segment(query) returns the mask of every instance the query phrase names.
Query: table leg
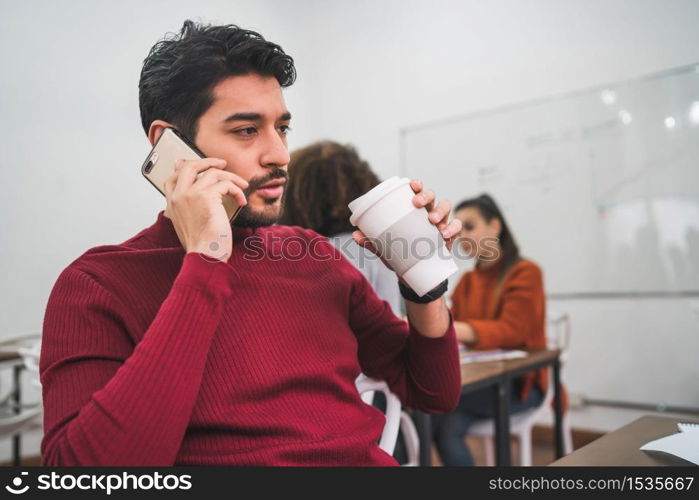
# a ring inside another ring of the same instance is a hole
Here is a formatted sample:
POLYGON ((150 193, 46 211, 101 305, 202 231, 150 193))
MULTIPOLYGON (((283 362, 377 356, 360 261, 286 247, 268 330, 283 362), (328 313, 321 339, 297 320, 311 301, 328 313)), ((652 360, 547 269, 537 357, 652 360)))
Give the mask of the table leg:
MULTIPOLYGON (((14 366, 13 373, 13 385, 14 389, 13 394, 13 400, 15 404, 15 413, 19 414, 21 411, 21 398, 20 375, 23 367, 22 365, 14 366)), ((17 434, 13 436, 13 466, 20 466, 21 454, 21 434, 17 434)))
POLYGON ((503 377, 501 381, 494 387, 495 392, 495 419, 496 465, 501 466, 511 466, 510 437, 510 381, 508 377, 503 377))
POLYGON ((431 466, 431 456, 432 438, 431 419, 429 414, 419 411, 415 411, 411 414, 419 437, 419 462, 420 466, 431 466))
POLYGON ((553 364, 554 399, 554 415, 556 459, 562 458, 564 454, 563 437, 563 417, 561 392, 560 371, 560 361, 557 357, 553 364))

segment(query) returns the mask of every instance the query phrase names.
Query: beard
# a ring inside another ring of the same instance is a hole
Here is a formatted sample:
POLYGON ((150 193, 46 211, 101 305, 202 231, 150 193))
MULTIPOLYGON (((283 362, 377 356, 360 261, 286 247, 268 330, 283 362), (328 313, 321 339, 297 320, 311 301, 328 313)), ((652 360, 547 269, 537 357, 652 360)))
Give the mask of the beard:
MULTIPOLYGON (((236 218, 231 223, 232 227, 254 228, 268 226, 275 224, 279 220, 284 200, 287 190, 286 185, 280 198, 272 199, 264 199, 264 208, 260 211, 253 210, 249 204, 242 207, 236 218), (277 207, 273 206, 279 202, 277 207)), ((266 176, 254 178, 249 181, 249 186, 244 191, 246 198, 255 190, 259 187, 273 180, 282 178, 288 180, 288 173, 280 168, 273 170, 266 176)))
MULTIPOLYGON (((231 224, 232 227, 254 228, 268 226, 275 224, 279 219, 281 210, 277 209, 273 212, 264 211, 264 212, 253 211, 249 205, 245 205, 240 211, 237 216, 231 224)), ((265 205, 272 205, 278 201, 275 199, 273 200, 265 200, 265 205)))

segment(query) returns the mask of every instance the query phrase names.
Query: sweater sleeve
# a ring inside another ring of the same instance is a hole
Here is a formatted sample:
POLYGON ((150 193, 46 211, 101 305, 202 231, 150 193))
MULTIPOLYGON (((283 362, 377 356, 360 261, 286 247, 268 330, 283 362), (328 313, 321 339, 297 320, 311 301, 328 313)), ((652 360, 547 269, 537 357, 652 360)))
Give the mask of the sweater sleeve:
POLYGON ((181 269, 168 295, 140 342, 134 346, 125 326, 128 311, 120 298, 116 297, 87 274, 73 267, 67 268, 58 279, 50 296, 44 320, 40 368, 45 413, 44 422, 45 433, 42 443, 42 465, 57 466, 89 465, 94 466, 128 465, 133 466, 162 466, 173 465, 185 433, 199 389, 210 345, 226 300, 230 295, 235 272, 227 263, 207 261, 195 252, 185 255, 181 269))
POLYGON ((370 377, 386 381, 391 389, 405 405, 431 413, 440 413, 450 411, 458 404, 460 389, 460 369, 457 344, 451 315, 446 334, 438 339, 425 337, 392 313, 389 304, 379 299, 372 288, 360 273, 355 272, 350 309, 350 325, 358 340, 358 357, 363 373, 370 377))
POLYGON ((471 347, 475 349, 514 348, 523 346, 536 322, 536 318, 544 303, 542 274, 538 266, 530 265, 513 271, 511 276, 504 282, 500 300, 501 304, 500 312, 497 318, 492 320, 480 319, 469 319, 465 320, 474 328, 478 336, 478 342, 471 347))

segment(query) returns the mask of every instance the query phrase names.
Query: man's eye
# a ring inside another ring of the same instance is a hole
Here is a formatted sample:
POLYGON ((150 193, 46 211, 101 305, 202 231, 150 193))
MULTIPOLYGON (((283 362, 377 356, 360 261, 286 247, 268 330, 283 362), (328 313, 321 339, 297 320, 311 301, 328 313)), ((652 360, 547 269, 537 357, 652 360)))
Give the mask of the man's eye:
POLYGON ((281 125, 279 128, 279 129, 282 134, 283 135, 287 135, 292 130, 289 125, 281 125))
POLYGON ((472 231, 474 228, 472 224, 467 223, 463 225, 463 229, 467 231, 472 231))
POLYGON ((257 131, 255 127, 246 127, 248 128, 239 129, 233 132, 235 133, 235 134, 243 136, 247 136, 254 135, 257 131))

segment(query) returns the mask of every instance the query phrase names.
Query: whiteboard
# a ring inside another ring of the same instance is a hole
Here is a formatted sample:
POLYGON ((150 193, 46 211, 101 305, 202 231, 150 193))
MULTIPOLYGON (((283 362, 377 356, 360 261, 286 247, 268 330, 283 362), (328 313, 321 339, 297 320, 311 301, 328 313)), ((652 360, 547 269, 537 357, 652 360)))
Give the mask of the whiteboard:
POLYGON ((498 201, 524 254, 543 266, 549 295, 583 294, 699 294, 699 64, 642 78, 548 99, 442 120, 402 130, 402 174, 425 181, 440 197, 456 202, 486 191, 498 201))

